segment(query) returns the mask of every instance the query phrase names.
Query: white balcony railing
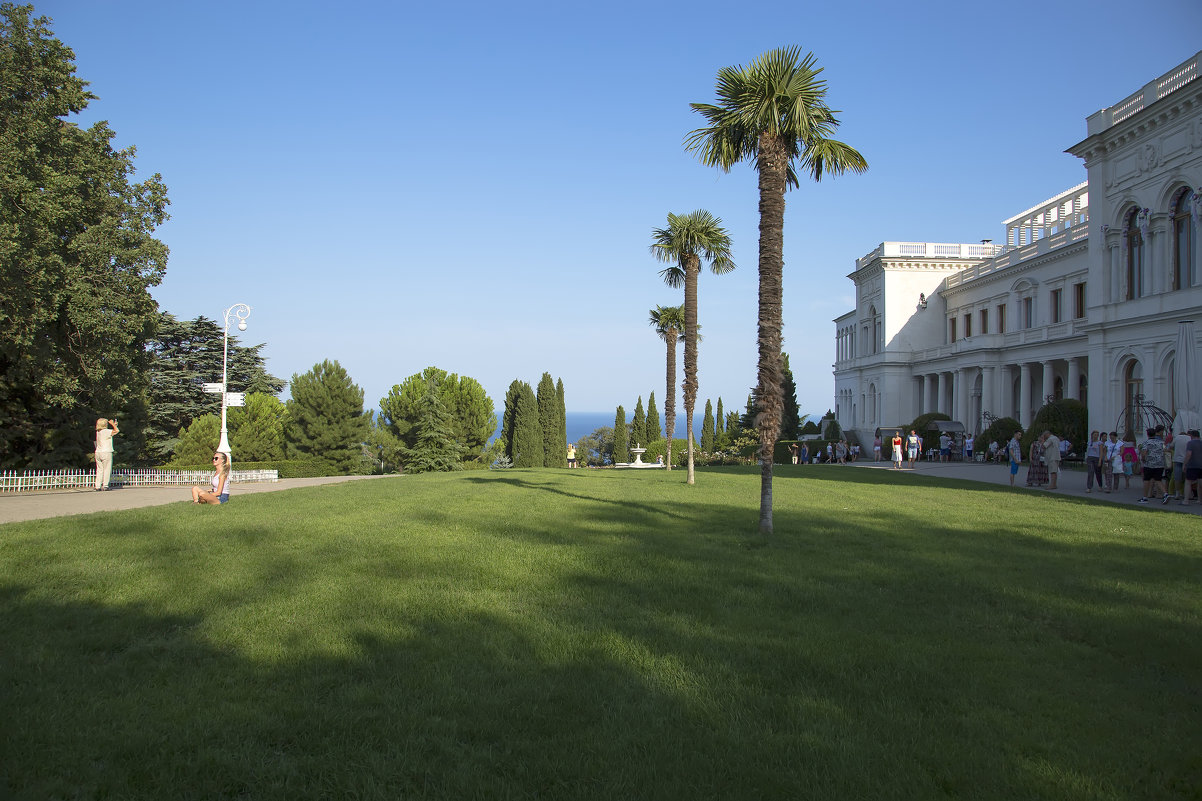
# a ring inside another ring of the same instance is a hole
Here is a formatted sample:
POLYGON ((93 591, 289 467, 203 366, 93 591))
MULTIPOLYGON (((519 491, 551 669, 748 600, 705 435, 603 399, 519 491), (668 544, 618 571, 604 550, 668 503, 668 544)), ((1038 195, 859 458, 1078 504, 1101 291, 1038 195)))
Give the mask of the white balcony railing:
POLYGON ((1126 119, 1196 79, 1202 74, 1202 50, 1192 57, 1163 75, 1147 84, 1139 90, 1111 107, 1097 112, 1088 118, 1087 129, 1090 136, 1100 133, 1126 119))

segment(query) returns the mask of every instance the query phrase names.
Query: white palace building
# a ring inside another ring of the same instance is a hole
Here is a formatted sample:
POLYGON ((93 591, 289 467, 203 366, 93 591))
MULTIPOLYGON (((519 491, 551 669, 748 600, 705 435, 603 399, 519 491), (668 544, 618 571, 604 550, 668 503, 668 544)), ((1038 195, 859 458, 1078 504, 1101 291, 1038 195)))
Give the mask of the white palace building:
POLYGON ((884 242, 855 264, 856 309, 836 319, 835 412, 841 427, 870 442, 878 426, 904 426, 924 412, 944 412, 973 432, 981 432, 991 417, 1014 417, 1026 428, 1047 398, 1075 398, 1087 404, 1091 429, 1119 429, 1137 396, 1171 413, 1176 409, 1173 362, 1182 321, 1196 321, 1202 329, 1202 58, 1201 52, 1120 102, 1088 117, 1087 138, 1066 151, 1084 161, 1088 180, 1005 221, 1004 245, 884 242))

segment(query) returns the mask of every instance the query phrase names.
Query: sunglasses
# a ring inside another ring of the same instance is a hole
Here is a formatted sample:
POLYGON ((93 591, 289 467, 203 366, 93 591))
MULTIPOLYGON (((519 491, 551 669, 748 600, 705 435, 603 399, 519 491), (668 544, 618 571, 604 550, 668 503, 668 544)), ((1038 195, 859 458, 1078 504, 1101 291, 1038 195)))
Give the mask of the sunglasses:
POLYGON ((212 461, 219 461, 220 459, 220 457, 215 457, 217 456, 213 457, 212 461))

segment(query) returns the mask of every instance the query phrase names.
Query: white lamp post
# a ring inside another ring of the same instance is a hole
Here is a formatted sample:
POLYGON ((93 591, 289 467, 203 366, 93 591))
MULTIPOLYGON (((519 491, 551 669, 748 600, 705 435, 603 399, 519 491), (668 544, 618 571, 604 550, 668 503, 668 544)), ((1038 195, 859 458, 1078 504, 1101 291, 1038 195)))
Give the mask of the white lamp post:
POLYGON ((221 428, 220 441, 217 451, 225 454, 228 462, 230 461, 231 453, 228 441, 227 422, 227 397, 228 335, 232 312, 238 319, 238 330, 245 331, 247 327, 246 320, 251 311, 251 307, 245 304, 239 303, 227 309, 224 314, 223 361, 222 397, 221 410, 221 428))

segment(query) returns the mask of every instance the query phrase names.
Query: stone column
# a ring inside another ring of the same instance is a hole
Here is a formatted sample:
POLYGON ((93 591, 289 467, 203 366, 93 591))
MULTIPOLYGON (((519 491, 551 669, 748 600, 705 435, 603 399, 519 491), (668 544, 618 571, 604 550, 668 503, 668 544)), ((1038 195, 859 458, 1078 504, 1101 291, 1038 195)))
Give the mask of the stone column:
POLYGON ((1075 400, 1080 400, 1079 386, 1080 382, 1080 364, 1079 357, 1072 357, 1068 359, 1068 366, 1067 381, 1069 386, 1066 389, 1065 397, 1075 400))
POLYGON ((1029 363, 1024 362, 1020 366, 1020 380, 1019 407, 1016 411, 1019 421, 1022 425, 1024 430, 1028 429, 1033 418, 1031 407, 1031 371, 1029 363))
POLYGON ((925 407, 925 413, 929 413, 938 411, 938 387, 937 374, 932 373, 927 376, 927 386, 928 398, 925 407))
POLYGON ((925 413, 925 405, 926 379, 925 374, 919 374, 915 376, 917 383, 918 399, 916 417, 925 413))
POLYGON ((1040 402, 1035 406, 1038 408, 1043 406, 1043 398, 1054 393, 1054 376, 1052 360, 1049 359, 1042 362, 1042 382, 1043 384, 1040 402))
POLYGON ((944 412, 944 406, 946 395, 946 373, 941 371, 937 375, 937 389, 936 406, 930 411, 937 412, 944 412))
POLYGON ((987 411, 996 416, 1001 416, 1002 414, 998 408, 995 378, 996 372, 996 368, 992 366, 982 367, 982 389, 981 406, 982 412, 987 411))

